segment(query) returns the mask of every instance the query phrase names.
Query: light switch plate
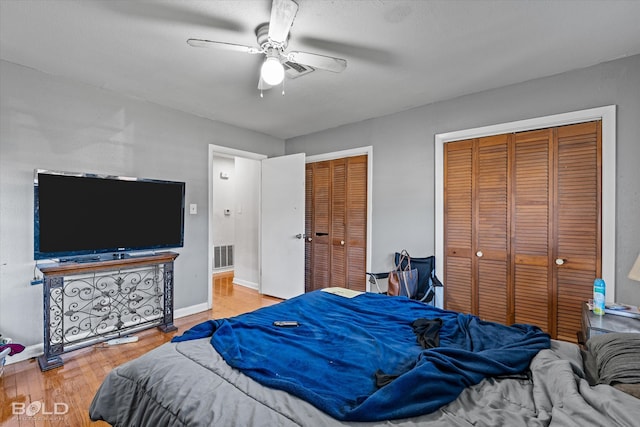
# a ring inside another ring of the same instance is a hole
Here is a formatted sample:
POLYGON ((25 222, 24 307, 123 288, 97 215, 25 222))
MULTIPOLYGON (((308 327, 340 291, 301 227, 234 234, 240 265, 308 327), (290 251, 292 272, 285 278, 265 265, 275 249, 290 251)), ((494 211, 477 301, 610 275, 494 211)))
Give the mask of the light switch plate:
POLYGON ((197 214, 197 204, 190 204, 189 209, 190 214, 194 215, 197 214))

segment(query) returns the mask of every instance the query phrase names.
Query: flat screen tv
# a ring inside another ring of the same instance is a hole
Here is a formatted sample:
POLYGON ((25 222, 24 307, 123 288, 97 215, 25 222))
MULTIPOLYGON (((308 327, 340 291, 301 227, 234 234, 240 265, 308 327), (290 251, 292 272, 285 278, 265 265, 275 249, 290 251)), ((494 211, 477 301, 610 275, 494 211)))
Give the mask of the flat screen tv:
POLYGON ((182 247, 184 242, 184 215, 185 183, 180 182, 89 174, 36 170, 34 180, 34 260, 57 259, 61 260, 96 259, 110 255, 114 257, 124 257, 132 252, 182 247))

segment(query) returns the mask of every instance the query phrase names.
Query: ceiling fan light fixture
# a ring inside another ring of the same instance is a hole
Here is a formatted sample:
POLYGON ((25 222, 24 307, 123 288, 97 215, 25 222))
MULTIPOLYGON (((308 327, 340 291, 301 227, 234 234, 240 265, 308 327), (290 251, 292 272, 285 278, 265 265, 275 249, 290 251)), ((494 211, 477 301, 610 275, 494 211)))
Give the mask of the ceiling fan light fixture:
POLYGON ((261 76, 265 83, 269 85, 274 86, 280 84, 284 79, 285 71, 277 56, 268 56, 267 57, 261 67, 261 76))
POLYGON ((296 51, 287 52, 290 31, 298 10, 297 0, 271 0, 272 4, 269 22, 264 22, 255 29, 256 40, 259 47, 255 47, 219 41, 191 38, 187 40, 188 45, 194 47, 208 47, 251 54, 264 54, 265 57, 261 66, 258 87, 262 97, 263 91, 269 90, 276 86, 281 85, 284 93, 285 76, 294 79, 317 69, 338 73, 344 71, 348 62, 344 59, 313 53, 296 51))

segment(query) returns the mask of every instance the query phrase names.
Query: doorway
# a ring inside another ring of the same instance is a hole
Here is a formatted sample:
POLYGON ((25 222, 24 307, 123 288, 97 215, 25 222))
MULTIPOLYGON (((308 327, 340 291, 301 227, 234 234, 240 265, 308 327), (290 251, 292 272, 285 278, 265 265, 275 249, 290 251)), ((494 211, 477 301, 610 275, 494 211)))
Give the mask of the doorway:
POLYGON ((260 162, 268 157, 265 155, 209 144, 208 215, 208 308, 213 307, 213 289, 214 273, 225 273, 227 277, 233 273, 233 282, 254 289, 259 290, 259 231, 260 218, 259 213, 260 191, 260 162))
MULTIPOLYGON (((262 160, 267 159, 266 155, 210 144, 209 149, 209 179, 208 184, 209 188, 208 237, 208 278, 211 283, 214 271, 214 250, 215 234, 212 219, 215 211, 222 209, 224 215, 224 209, 233 209, 216 205, 212 190, 212 183, 215 178, 213 163, 216 156, 254 161, 259 164, 262 160)), ((367 155, 368 162, 367 189, 367 218, 366 269, 370 271, 371 247, 371 234, 372 224, 371 220, 372 206, 372 146, 364 147, 306 157, 306 162, 314 162, 361 155, 367 155)), ((260 226, 251 232, 257 240, 258 265, 261 265, 260 252, 260 226)), ((208 308, 213 307, 213 287, 210 283, 208 287, 208 308)), ((234 248, 234 264, 240 262, 238 256, 243 256, 234 248)), ((258 193, 258 198, 262 197, 259 190, 262 182, 257 182, 255 186, 258 193)), ((260 288, 259 278, 257 284, 241 283, 247 286, 260 288)), ((261 216, 258 211, 258 224, 261 224, 261 216)), ((244 212, 244 206, 239 209, 244 212)), ((236 223, 236 233, 239 227, 236 223)), ((367 282, 367 291, 369 286, 367 282)))

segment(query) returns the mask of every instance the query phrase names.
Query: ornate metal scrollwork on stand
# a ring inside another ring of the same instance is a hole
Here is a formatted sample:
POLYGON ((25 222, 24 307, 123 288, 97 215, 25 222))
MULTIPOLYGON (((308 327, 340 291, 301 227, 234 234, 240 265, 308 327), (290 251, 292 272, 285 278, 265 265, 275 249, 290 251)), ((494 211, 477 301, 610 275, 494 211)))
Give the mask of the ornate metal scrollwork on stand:
POLYGON ((178 254, 174 254, 167 263, 165 258, 160 262, 148 262, 147 265, 127 267, 125 262, 118 268, 111 269, 97 268, 92 271, 74 272, 64 275, 48 275, 44 268, 44 355, 39 358, 41 370, 48 370, 62 365, 61 354, 134 331, 159 326, 163 331, 168 332, 176 329, 173 325, 173 260, 178 254))
POLYGON ((129 326, 158 321, 163 313, 163 299, 164 295, 163 268, 159 266, 149 268, 80 277, 74 277, 65 284, 63 292, 63 310, 64 330, 62 334, 65 345, 91 337, 100 336, 122 330, 129 326))

